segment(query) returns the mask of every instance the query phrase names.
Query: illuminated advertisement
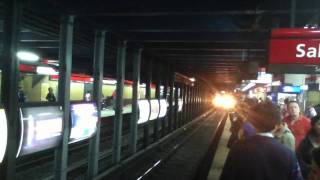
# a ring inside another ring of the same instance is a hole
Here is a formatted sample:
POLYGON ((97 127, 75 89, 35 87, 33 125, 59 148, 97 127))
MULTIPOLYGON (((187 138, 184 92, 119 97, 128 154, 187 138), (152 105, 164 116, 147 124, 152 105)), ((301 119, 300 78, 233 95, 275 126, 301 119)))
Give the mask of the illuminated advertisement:
POLYGON ((0 109, 0 135, 1 133, 0 138, 0 163, 2 162, 6 151, 8 132, 7 125, 7 121, 5 111, 4 109, 0 109))
POLYGON ((153 120, 157 119, 159 114, 160 108, 159 101, 156 99, 152 99, 154 100, 150 100, 151 108, 151 112, 149 120, 153 120))
POLYGON ((97 109, 95 104, 91 103, 86 103, 84 104, 71 104, 71 122, 70 143, 76 142, 90 137, 96 132, 97 126, 98 117, 97 116, 97 109))
POLYGON ((147 122, 149 118, 150 110, 150 105, 148 100, 140 100, 138 101, 139 113, 139 117, 138 124, 141 124, 147 122))
POLYGON ((280 86, 279 88, 279 92, 288 93, 301 93, 301 89, 300 86, 280 86))
POLYGON ((161 99, 160 102, 160 109, 159 118, 161 118, 165 116, 167 112, 167 107, 168 107, 167 105, 167 101, 165 99, 161 99))
POLYGON ((183 105, 183 100, 182 99, 178 99, 178 112, 182 111, 183 105))
POLYGON ((62 114, 63 114, 61 106, 44 106, 40 107, 24 107, 20 109, 21 131, 21 137, 17 156, 25 155, 51 148, 56 147, 61 140, 62 129, 63 125, 63 121, 62 114))
MULTIPOLYGON (((110 117, 115 115, 115 101, 111 99, 105 99, 102 103, 101 117, 110 117)), ((123 114, 127 114, 132 112, 132 104, 131 99, 124 99, 123 101, 123 105, 122 112, 123 114)))

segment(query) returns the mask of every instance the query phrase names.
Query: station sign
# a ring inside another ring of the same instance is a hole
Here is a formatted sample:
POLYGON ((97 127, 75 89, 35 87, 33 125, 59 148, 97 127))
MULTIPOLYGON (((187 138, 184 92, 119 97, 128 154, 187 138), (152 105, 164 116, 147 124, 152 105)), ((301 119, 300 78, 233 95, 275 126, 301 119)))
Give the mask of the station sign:
POLYGON ((270 43, 269 50, 269 64, 320 64, 320 30, 309 29, 297 28, 285 28, 279 29, 272 30, 270 43))

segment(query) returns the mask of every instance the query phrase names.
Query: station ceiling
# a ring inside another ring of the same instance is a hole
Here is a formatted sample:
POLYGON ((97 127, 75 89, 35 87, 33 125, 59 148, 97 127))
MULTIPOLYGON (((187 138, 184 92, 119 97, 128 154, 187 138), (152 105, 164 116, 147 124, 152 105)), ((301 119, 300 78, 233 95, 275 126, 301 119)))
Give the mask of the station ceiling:
MULTIPOLYGON (((126 40, 129 46, 138 46, 143 47, 143 61, 153 59, 156 67, 158 63, 166 64, 166 67, 172 67, 178 72, 188 76, 201 77, 218 88, 232 87, 241 80, 241 74, 246 73, 241 67, 248 62, 257 62, 261 66, 267 65, 268 45, 269 34, 272 28, 283 27, 290 27, 290 16, 292 0, 249 0, 245 1, 233 0, 189 1, 178 0, 174 1, 165 0, 159 1, 142 0, 138 1, 130 0, 107 1, 103 0, 77 1, 53 0, 28 0, 24 4, 20 42, 21 48, 31 48, 38 51, 47 58, 57 59, 59 44, 59 17, 62 13, 75 15, 73 58, 73 67, 79 71, 87 72, 93 58, 93 48, 94 30, 101 29, 107 30, 105 72, 111 76, 115 75, 116 45, 119 40, 126 40)), ((317 24, 319 19, 320 4, 319 0, 296 0, 295 21, 295 27, 303 27, 308 24, 317 24)), ((4 13, 5 7, 1 5, 0 15, 4 13)), ((127 63, 128 73, 131 69, 131 64, 127 63)), ((144 62, 143 69, 147 68, 144 62)))

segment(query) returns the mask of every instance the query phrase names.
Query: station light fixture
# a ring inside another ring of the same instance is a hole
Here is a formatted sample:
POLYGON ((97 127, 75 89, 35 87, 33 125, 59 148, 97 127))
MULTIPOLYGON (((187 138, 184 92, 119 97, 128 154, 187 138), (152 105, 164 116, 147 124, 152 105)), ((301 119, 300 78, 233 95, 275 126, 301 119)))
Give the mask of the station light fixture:
POLYGON ((115 80, 103 80, 103 83, 106 84, 114 85, 118 82, 115 80))
POLYGON ((189 81, 195 82, 195 78, 193 77, 188 79, 191 80, 189 81))
POLYGON ((243 91, 243 92, 248 90, 256 85, 255 83, 251 82, 248 84, 244 87, 243 87, 241 91, 243 91))
POLYGON ((23 62, 27 62, 31 63, 38 62, 40 59, 39 55, 36 54, 36 53, 29 51, 18 51, 16 54, 16 55, 19 59, 20 60, 23 62))
POLYGON ((36 70, 37 74, 46 75, 57 75, 59 74, 54 68, 46 66, 37 66, 36 70))

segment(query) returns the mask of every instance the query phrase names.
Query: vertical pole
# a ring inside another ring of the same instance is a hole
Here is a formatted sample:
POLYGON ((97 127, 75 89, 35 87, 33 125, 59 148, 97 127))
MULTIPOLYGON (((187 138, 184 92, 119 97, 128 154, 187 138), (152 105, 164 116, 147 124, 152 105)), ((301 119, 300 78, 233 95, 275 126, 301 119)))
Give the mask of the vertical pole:
MULTIPOLYGON (((159 109, 160 107, 160 93, 161 77, 161 65, 159 62, 157 67, 156 84, 156 98, 159 104, 159 109)), ((158 117, 155 121, 154 128, 154 140, 155 142, 158 141, 159 137, 159 119, 158 117)))
MULTIPOLYGON (((180 83, 179 88, 179 99, 183 101, 183 85, 184 84, 180 83)), ((178 127, 181 127, 182 111, 183 109, 181 109, 180 113, 178 110, 178 127)), ((182 108, 183 108, 183 104, 182 103, 182 108)))
POLYGON ((182 100, 183 98, 183 105, 182 116, 181 120, 183 125, 184 125, 186 121, 185 122, 186 118, 186 103, 187 103, 186 99, 187 95, 186 97, 187 89, 187 87, 184 83, 183 85, 183 92, 182 96, 183 94, 182 100))
POLYGON ((197 87, 196 101, 196 106, 197 116, 198 116, 200 111, 199 110, 199 92, 200 94, 199 89, 199 84, 197 87))
POLYGON ((195 118, 196 114, 196 91, 197 85, 196 82, 193 90, 193 108, 192 106, 193 112, 193 118, 195 118))
POLYGON ((173 91, 174 84, 174 80, 172 70, 169 74, 169 79, 170 79, 169 83, 170 89, 169 94, 170 92, 169 99, 169 105, 168 120, 168 131, 171 132, 172 130, 173 112, 174 113, 173 105, 174 95, 174 89, 173 91))
POLYGON ((190 100, 189 102, 190 96, 190 86, 186 86, 186 105, 185 114, 186 120, 185 118, 185 123, 188 123, 190 116, 189 117, 189 112, 190 100))
POLYGON ((6 0, 5 3, 6 10, 5 11, 4 25, 3 27, 4 33, 4 37, 3 61, 2 86, 2 98, 4 105, 7 117, 8 129, 8 142, 6 152, 7 155, 3 161, 0 167, 0 179, 4 179, 11 180, 15 179, 16 165, 16 157, 18 140, 17 136, 19 124, 18 98, 17 96, 18 92, 19 70, 19 62, 16 56, 16 53, 18 49, 21 18, 21 12, 22 8, 21 3, 17 0, 6 0))
POLYGON ((190 113, 191 115, 190 114, 191 120, 192 121, 194 117, 194 87, 196 86, 194 86, 191 88, 191 92, 190 99, 191 97, 190 102, 191 100, 190 105, 190 113))
POLYGON ((122 113, 123 103, 123 90, 124 86, 125 70, 126 50, 126 41, 121 41, 118 47, 117 54, 117 76, 116 97, 116 104, 114 125, 113 146, 113 163, 119 163, 121 160, 121 156, 122 136, 122 127, 123 117, 122 113))
MULTIPOLYGON (((167 131, 167 125, 166 125, 168 122, 168 111, 165 117, 163 117, 162 122, 162 137, 164 137, 167 131)), ((168 92, 168 76, 165 76, 164 80, 164 84, 163 87, 164 85, 163 97, 166 101, 168 100, 167 96, 168 92)), ((169 71, 165 68, 162 68, 163 74, 167 74, 168 72, 169 71)))
POLYGON ((177 82, 176 84, 174 94, 175 94, 174 97, 175 104, 174 109, 174 129, 177 129, 178 125, 178 103, 179 95, 178 97, 179 86, 177 82))
POLYGON ((138 115, 138 95, 140 80, 140 75, 141 57, 142 49, 140 48, 135 48, 133 54, 133 75, 132 100, 132 110, 130 132, 130 145, 129 143, 130 149, 130 153, 133 154, 137 152, 137 129, 138 125, 137 124, 139 116, 138 115))
POLYGON ((295 27, 296 13, 296 0, 291 0, 291 6, 290 21, 290 26, 291 28, 295 27))
MULTIPOLYGON (((151 95, 151 88, 152 76, 151 78, 152 74, 152 60, 149 60, 148 63, 147 75, 146 88, 146 99, 148 99, 150 108, 151 110, 151 103, 150 105, 151 95)), ((149 131, 150 122, 149 120, 146 124, 145 122, 144 129, 144 142, 143 144, 145 149, 149 144, 149 140, 150 142, 149 136, 150 132, 149 131)), ((149 119, 151 114, 151 112, 149 115, 149 119)))
POLYGON ((87 179, 93 179, 98 173, 98 169, 99 153, 100 155, 99 148, 100 137, 101 117, 101 109, 102 93, 103 71, 104 64, 105 36, 105 31, 95 31, 94 53, 93 75, 94 79, 93 90, 93 99, 95 103, 96 101, 97 107, 97 113, 98 117, 97 130, 95 135, 89 141, 89 155, 88 160, 87 179))
POLYGON ((58 98, 59 104, 62 105, 64 125, 63 124, 62 140, 61 144, 57 147, 56 152, 55 171, 55 180, 63 180, 67 179, 68 155, 68 145, 70 130, 70 120, 69 122, 70 114, 70 85, 72 62, 72 53, 73 35, 73 31, 74 17, 69 15, 64 15, 61 17, 60 34, 60 38, 59 61, 60 59, 59 68, 59 75, 60 75, 58 88, 59 88, 58 98))

